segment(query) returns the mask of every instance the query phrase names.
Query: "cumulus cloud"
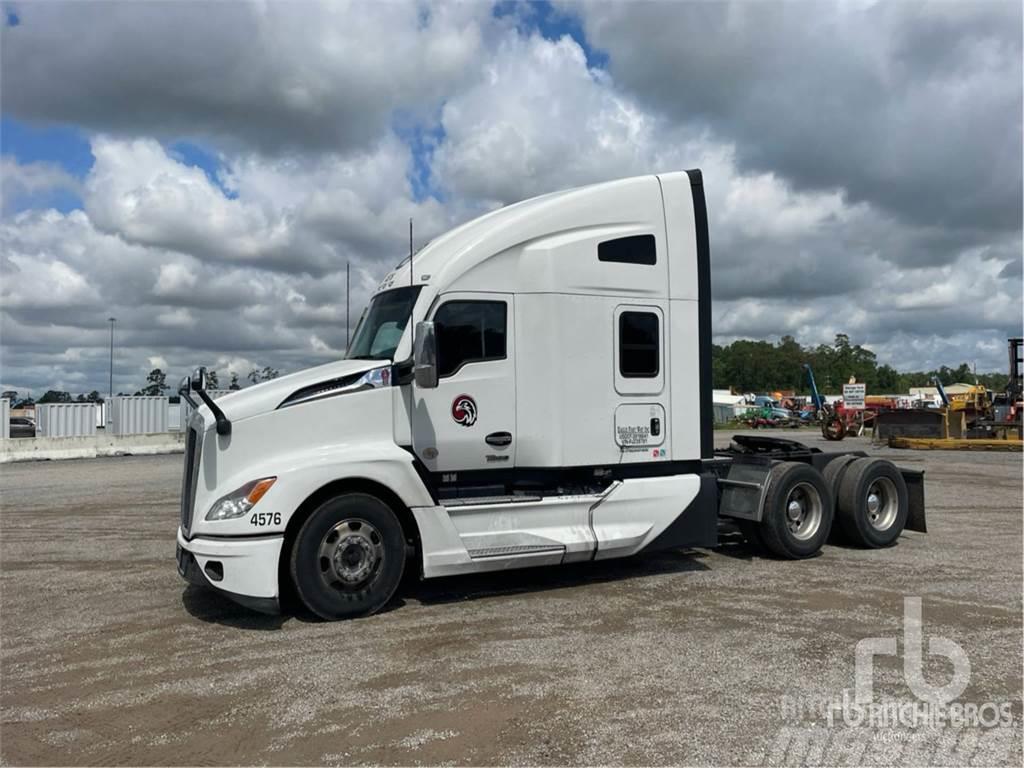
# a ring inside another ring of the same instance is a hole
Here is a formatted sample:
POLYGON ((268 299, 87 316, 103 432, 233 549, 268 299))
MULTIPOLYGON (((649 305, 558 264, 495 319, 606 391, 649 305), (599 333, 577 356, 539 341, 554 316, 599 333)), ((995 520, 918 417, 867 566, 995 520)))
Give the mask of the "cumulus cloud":
POLYGON ((740 168, 777 172, 801 188, 845 188, 851 200, 868 202, 919 224, 1019 231, 1021 212, 1021 5, 1009 2, 945 3, 809 3, 781 2, 665 3, 602 2, 566 5, 581 16, 590 42, 609 53, 611 73, 622 87, 637 95, 649 109, 683 123, 703 126, 736 146, 740 168))
POLYGON ((608 67, 595 66, 582 41, 567 34, 544 37, 520 15, 494 14, 486 4, 111 4, 33 4, 18 8, 20 24, 3 30, 4 111, 16 117, 85 126, 95 161, 81 181, 54 165, 2 160, 4 200, 20 200, 0 217, 4 387, 102 389, 106 383, 110 316, 116 316, 115 390, 135 391, 157 358, 175 378, 199 362, 241 375, 264 364, 288 371, 340 356, 346 342, 345 265, 352 265, 352 323, 383 274, 405 255, 410 217, 418 245, 477 213, 543 192, 627 175, 702 167, 711 224, 715 339, 793 335, 805 343, 826 342, 843 331, 902 369, 978 360, 979 368, 1002 369, 1004 336, 1021 333, 1020 62, 1019 9, 998 5, 616 4, 565 6, 580 17, 590 43, 608 53, 608 67), (196 168, 172 148, 180 138, 203 142, 217 167, 196 168), (80 198, 81 210, 50 210, 44 199, 57 187, 80 198))
POLYGON ((486 3, 366 2, 301 3, 179 3, 63 2, 18 4, 19 25, 3 28, 2 81, 5 109, 27 118, 76 123, 101 132, 174 139, 184 136, 203 137, 273 153, 295 150, 335 151, 370 145, 385 130, 395 109, 425 110, 473 75, 483 49, 483 33, 492 13, 486 3))
POLYGON ((10 213, 19 209, 47 206, 55 192, 64 191, 77 195, 80 191, 80 182, 57 164, 46 162, 19 163, 12 157, 2 156, 0 160, 0 213, 10 213))

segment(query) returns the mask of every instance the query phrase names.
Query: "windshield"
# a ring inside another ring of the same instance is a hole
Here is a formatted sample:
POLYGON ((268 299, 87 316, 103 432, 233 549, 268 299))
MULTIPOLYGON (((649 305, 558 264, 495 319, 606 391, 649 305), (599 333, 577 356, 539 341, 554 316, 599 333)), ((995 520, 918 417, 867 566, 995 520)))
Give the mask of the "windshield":
POLYGON ((358 324, 346 357, 352 359, 391 360, 409 319, 421 286, 414 286, 390 290, 376 295, 365 310, 358 324))

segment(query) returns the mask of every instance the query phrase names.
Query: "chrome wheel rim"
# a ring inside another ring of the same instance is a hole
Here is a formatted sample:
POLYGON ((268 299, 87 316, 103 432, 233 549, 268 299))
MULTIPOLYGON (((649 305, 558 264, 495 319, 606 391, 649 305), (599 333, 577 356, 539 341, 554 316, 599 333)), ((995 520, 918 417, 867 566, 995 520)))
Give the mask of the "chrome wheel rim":
POLYGON ((325 535, 320 545, 318 559, 320 575, 325 584, 331 588, 347 591, 358 589, 370 581, 379 572, 385 556, 383 538, 374 526, 362 519, 345 519, 333 526, 325 535))
POLYGON ((882 531, 888 530, 896 520, 898 512, 898 497, 895 485, 890 478, 880 477, 871 483, 868 489, 865 502, 868 522, 875 530, 882 531))
POLYGON ((810 539, 817 533, 820 528, 823 517, 823 506, 821 496, 817 489, 809 483, 801 482, 794 486, 790 491, 785 501, 786 524, 791 534, 795 539, 803 541, 810 539))

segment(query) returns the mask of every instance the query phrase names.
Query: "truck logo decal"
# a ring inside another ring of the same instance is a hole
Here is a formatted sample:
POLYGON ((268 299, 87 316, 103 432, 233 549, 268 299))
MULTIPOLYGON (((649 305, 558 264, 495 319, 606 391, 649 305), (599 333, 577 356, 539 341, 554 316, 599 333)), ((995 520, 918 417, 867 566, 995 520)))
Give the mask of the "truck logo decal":
POLYGON ((474 425, 477 419, 477 406, 473 398, 466 394, 460 394, 453 401, 451 411, 452 417, 455 422, 469 428, 474 425))

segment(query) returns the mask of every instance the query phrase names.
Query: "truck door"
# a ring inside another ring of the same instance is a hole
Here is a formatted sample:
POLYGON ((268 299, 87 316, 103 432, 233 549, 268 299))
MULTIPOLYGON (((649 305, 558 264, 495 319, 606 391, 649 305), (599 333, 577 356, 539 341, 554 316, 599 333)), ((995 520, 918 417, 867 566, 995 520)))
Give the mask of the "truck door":
POLYGON ((429 319, 434 321, 437 344, 438 387, 426 390, 413 386, 412 438, 414 451, 429 470, 443 472, 511 468, 515 463, 515 440, 516 410, 514 363, 514 303, 512 293, 450 293, 440 296, 429 319))

